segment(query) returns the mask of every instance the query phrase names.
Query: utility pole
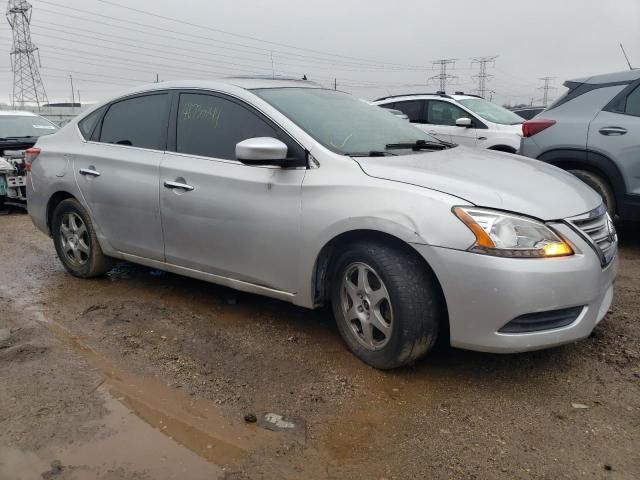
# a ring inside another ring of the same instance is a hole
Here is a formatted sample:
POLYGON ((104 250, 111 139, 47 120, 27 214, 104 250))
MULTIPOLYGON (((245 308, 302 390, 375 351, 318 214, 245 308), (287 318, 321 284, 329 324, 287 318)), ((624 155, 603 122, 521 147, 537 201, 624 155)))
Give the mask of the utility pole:
POLYGON ((274 64, 273 51, 271 51, 270 54, 271 63, 272 71, 272 78, 275 79, 275 71, 274 64))
POLYGON ((477 63, 479 66, 479 73, 472 78, 478 79, 478 85, 477 92, 479 96, 485 98, 487 93, 487 80, 493 76, 487 73, 487 64, 491 63, 495 64, 495 59, 499 56, 471 57, 472 65, 477 63))
POLYGON ((448 66, 454 67, 453 66, 458 59, 442 59, 438 60, 432 61, 432 65, 440 67, 440 74, 430 77, 429 80, 435 80, 439 81, 439 91, 446 92, 446 86, 448 82, 452 81, 457 79, 458 77, 447 73, 448 66))
POLYGON ((156 78, 155 83, 160 83, 159 77, 159 73, 156 73, 156 78))
POLYGON ((548 105, 549 94, 549 90, 553 90, 553 89, 557 88, 555 87, 550 86, 550 81, 554 80, 555 78, 556 77, 552 77, 546 76, 548 77, 542 77, 538 80, 542 80, 544 83, 543 87, 538 88, 543 90, 542 106, 546 108, 548 105))
POLYGON ((17 104, 24 108, 25 103, 35 103, 38 107, 49 102, 46 93, 39 70, 40 60, 38 48, 31 42, 30 26, 32 7, 26 0, 8 0, 6 16, 13 33, 13 42, 10 54, 12 70, 14 74, 12 104, 17 104))
POLYGON ((75 92, 74 88, 72 75, 70 73, 69 77, 70 79, 72 98, 72 111, 75 107, 75 92))
POLYGON ((337 78, 334 78, 334 90, 337 90, 337 78))

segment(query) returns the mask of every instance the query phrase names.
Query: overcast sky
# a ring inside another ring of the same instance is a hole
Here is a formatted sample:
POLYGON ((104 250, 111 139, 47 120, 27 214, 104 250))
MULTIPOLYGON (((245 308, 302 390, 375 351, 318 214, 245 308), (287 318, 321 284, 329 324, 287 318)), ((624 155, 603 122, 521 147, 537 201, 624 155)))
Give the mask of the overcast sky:
MULTIPOLYGON (((437 74, 430 62, 447 57, 459 59, 450 73, 458 77, 446 90, 473 91, 478 66, 471 63, 470 57, 498 55, 495 63, 487 67, 492 76, 488 84, 498 103, 538 102, 542 96, 540 76, 552 76, 558 89, 550 93, 552 97, 562 93, 561 83, 568 78, 627 69, 619 45, 622 41, 633 65, 640 68, 640 0, 472 0, 455 2, 440 0, 265 0, 182 0, 173 2, 154 0, 33 0, 32 40, 40 49, 43 79, 50 101, 70 101, 71 93, 68 77, 70 73, 83 102, 99 101, 135 85, 161 79, 209 78, 242 74, 305 75, 328 86, 337 78, 337 87, 368 99, 398 93, 438 90, 436 82, 427 79, 437 74)), ((1 102, 8 102, 12 86, 10 66, 11 30, 5 21, 0 40, 4 60, 0 62, 1 102)))

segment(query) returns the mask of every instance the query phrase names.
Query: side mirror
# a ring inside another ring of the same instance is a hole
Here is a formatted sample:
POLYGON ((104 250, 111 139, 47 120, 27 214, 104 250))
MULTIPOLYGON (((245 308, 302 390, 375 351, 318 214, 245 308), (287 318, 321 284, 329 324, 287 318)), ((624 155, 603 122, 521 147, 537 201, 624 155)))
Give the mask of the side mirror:
POLYGON ((276 138, 268 137, 257 137, 244 140, 236 144, 236 157, 239 161, 249 164, 272 165, 283 165, 287 158, 288 148, 286 144, 276 138))
POLYGON ((456 120, 455 124, 459 127, 469 128, 472 124, 472 120, 470 118, 462 117, 456 120))

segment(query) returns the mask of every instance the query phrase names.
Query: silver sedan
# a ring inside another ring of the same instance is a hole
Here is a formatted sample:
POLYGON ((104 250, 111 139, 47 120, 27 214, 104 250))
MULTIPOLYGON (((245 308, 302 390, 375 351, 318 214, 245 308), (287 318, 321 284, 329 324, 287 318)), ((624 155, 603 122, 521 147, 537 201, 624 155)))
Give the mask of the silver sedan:
POLYGON ((86 278, 103 274, 121 259, 314 308, 330 302, 344 343, 364 362, 386 370, 413 362, 431 349, 439 335, 446 334, 453 346, 492 352, 514 352, 544 348, 586 337, 606 313, 612 300, 616 261, 617 237, 599 196, 572 175, 540 162, 509 154, 462 147, 436 140, 404 120, 341 92, 328 90, 305 80, 231 79, 225 82, 174 82, 142 87, 96 107, 28 150, 28 208, 36 226, 51 236, 63 266, 73 275, 86 278))

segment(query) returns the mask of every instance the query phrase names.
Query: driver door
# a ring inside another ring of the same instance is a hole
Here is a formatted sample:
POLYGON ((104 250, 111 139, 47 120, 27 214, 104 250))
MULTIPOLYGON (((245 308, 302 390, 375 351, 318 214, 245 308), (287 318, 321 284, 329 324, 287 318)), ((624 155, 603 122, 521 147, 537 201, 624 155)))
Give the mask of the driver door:
POLYGON ((474 147, 477 145, 477 131, 473 124, 474 119, 471 115, 453 103, 439 100, 429 100, 427 103, 426 112, 427 132, 431 134, 431 129, 438 133, 437 137, 451 142, 456 144, 474 147), (472 120, 472 127, 467 127, 456 126, 456 120, 460 118, 468 118, 472 120), (440 135, 448 135, 449 139, 442 138, 440 135))
POLYGON ((242 101, 218 93, 183 92, 175 94, 172 111, 173 125, 170 130, 176 137, 170 140, 170 152, 165 153, 160 166, 160 201, 166 261, 171 264, 292 293, 298 288, 296 263, 301 242, 301 186, 307 168, 284 168, 272 166, 246 165, 235 159, 235 147, 238 142, 255 137, 275 137, 287 144, 289 158, 305 158, 305 151, 276 125, 242 101))

